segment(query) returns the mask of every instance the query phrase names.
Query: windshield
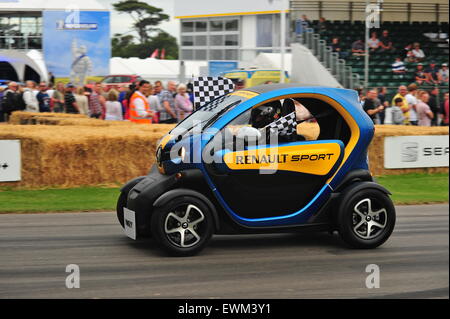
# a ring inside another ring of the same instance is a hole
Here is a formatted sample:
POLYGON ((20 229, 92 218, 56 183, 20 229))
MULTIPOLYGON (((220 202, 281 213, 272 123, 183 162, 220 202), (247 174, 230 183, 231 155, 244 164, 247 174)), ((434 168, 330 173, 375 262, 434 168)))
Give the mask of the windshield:
POLYGON ((239 95, 230 94, 221 97, 205 105, 198 110, 193 113, 183 121, 173 130, 172 130, 171 134, 177 135, 184 134, 189 131, 198 126, 200 127, 199 129, 203 131, 206 127, 210 125, 228 111, 245 101, 249 99, 239 95))

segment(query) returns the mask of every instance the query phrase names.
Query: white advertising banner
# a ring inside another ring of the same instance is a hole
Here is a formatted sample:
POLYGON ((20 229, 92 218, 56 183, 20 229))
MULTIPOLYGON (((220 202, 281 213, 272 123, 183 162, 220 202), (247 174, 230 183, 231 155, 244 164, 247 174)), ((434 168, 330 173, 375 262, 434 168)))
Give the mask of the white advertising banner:
POLYGON ((21 147, 20 140, 0 140, 0 182, 6 182, 21 181, 21 147))
POLYGON ((234 14, 240 15, 243 14, 274 13, 278 11, 289 10, 289 0, 244 0, 246 1, 238 0, 219 1, 203 0, 192 0, 188 1, 184 0, 175 0, 175 17, 178 18, 199 17, 206 16, 216 16, 234 14))
POLYGON ((406 136, 386 137, 384 144, 384 168, 389 169, 414 168, 449 167, 449 135, 438 135, 430 136, 406 136))

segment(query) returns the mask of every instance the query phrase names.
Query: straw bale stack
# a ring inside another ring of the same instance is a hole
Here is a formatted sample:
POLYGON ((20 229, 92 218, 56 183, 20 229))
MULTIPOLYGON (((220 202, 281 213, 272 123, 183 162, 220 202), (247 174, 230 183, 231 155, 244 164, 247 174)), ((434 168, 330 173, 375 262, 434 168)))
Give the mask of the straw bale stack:
MULTIPOLYGON (((29 125, 16 125, 12 124, 0 126, 0 139, 20 139, 22 146, 22 181, 15 183, 0 183, 0 187, 5 186, 23 188, 70 187, 92 185, 121 184, 135 177, 146 174, 155 161, 156 146, 159 140, 175 126, 171 125, 158 124, 148 125, 139 125, 124 121, 119 122, 91 119, 81 115, 74 115, 50 113, 41 113, 35 114, 23 112, 14 112, 10 123, 20 123, 29 125)), ((370 166, 373 175, 380 175, 401 174, 415 172, 448 172, 448 168, 408 169, 388 170, 384 168, 384 137, 389 136, 414 135, 449 135, 449 129, 443 127, 377 126, 374 139, 369 149, 370 166)), ((306 123, 298 130, 309 139, 313 139, 320 133, 316 124, 306 123)))
POLYGON ((25 188, 72 187, 88 185, 120 184, 135 177, 147 174, 151 166, 155 161, 156 144, 173 126, 163 126, 145 129, 138 125, 97 127, 79 126, 12 125, 2 125, 0 129, 0 139, 20 139, 22 147, 22 181, 15 183, 0 183, 0 186, 5 186, 25 188))

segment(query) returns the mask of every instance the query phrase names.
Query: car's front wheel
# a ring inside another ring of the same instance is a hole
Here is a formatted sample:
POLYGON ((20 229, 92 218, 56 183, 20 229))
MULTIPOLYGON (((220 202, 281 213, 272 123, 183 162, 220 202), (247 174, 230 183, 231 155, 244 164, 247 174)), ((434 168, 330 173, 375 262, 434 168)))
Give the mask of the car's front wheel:
POLYGON ((151 220, 151 228, 154 239, 162 249, 171 255, 176 256, 191 256, 196 254, 204 248, 213 234, 214 224, 213 217, 207 205, 197 198, 189 196, 181 196, 174 199, 154 210, 151 220))
POLYGON ((383 244, 391 235, 395 226, 396 216, 394 206, 389 196, 383 192, 376 189, 364 189, 357 192, 349 199, 340 206, 337 218, 339 232, 345 243, 352 247, 366 249, 375 248, 383 244))

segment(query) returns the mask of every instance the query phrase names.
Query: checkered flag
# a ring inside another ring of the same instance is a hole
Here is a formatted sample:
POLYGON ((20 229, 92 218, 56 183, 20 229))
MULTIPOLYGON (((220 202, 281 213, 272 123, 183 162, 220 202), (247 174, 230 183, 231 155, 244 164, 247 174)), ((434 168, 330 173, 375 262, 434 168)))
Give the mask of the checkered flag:
POLYGON ((200 77, 193 80, 194 105, 196 110, 200 108, 206 104, 218 98, 234 91, 235 87, 233 82, 229 79, 220 77, 200 77))
POLYGON ((273 122, 264 128, 264 129, 268 129, 271 131, 276 132, 281 136, 289 136, 297 132, 297 131, 296 111, 291 113, 273 122))

